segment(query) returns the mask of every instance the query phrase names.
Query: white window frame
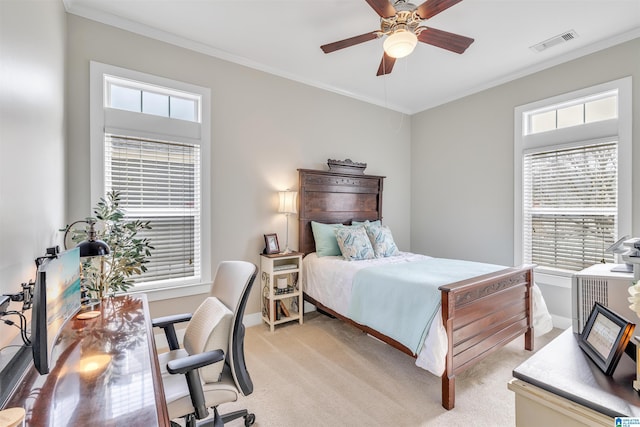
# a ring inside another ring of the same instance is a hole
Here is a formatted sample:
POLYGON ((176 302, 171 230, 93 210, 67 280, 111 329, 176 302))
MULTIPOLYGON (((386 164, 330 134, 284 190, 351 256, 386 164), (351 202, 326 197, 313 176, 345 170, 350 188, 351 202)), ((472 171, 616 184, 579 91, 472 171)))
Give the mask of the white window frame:
MULTIPOLYGON (((544 147, 551 148, 566 145, 580 141, 585 142, 615 138, 618 142, 618 219, 617 226, 619 235, 630 234, 632 223, 632 152, 632 80, 631 76, 516 107, 514 111, 514 260, 515 266, 524 262, 524 245, 523 225, 524 221, 523 190, 523 155, 526 150, 537 149, 544 147), (527 123, 526 113, 588 97, 617 89, 618 95, 618 118, 568 127, 532 134, 525 134, 527 123)), ((572 274, 539 267, 536 270, 536 282, 544 284, 570 288, 572 274)))
POLYGON ((205 293, 209 292, 212 282, 211 257, 211 198, 211 181, 210 158, 211 148, 210 133, 210 89, 157 76, 97 62, 90 61, 90 146, 91 210, 105 193, 104 166, 104 144, 105 132, 151 139, 164 140, 170 139, 176 141, 200 145, 201 197, 200 242, 200 278, 196 281, 170 281, 160 286, 156 284, 138 284, 131 288, 130 293, 145 292, 151 301, 205 293), (200 123, 114 109, 106 108, 107 94, 105 82, 107 76, 131 80, 157 86, 200 95, 200 123), (118 123, 119 128, 107 127, 107 123, 118 123), (143 127, 133 123, 131 120, 143 123, 143 127))

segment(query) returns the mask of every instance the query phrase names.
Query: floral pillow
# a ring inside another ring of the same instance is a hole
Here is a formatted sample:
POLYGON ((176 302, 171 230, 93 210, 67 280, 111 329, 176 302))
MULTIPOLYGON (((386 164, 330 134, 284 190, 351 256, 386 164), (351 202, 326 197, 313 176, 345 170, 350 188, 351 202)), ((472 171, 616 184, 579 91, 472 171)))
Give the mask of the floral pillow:
POLYGON ((337 228, 334 230, 338 244, 343 256, 348 261, 372 259, 376 257, 372 246, 364 227, 354 227, 350 228, 344 227, 342 228, 337 228))
POLYGON ((373 248, 374 252, 376 258, 386 257, 399 255, 400 253, 393 239, 391 231, 388 226, 380 225, 376 225, 372 223, 366 224, 365 225, 366 232, 373 248))

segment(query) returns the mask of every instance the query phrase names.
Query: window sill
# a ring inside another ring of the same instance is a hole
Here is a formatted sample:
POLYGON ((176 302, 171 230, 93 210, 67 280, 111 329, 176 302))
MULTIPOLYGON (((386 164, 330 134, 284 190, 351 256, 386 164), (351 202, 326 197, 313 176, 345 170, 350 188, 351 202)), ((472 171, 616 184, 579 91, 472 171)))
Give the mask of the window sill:
POLYGON ((209 293, 211 289, 211 283, 202 283, 198 284, 193 284, 159 288, 143 289, 136 289, 128 293, 131 294, 146 294, 149 302, 158 301, 176 298, 209 293))
POLYGON ((539 285, 553 286, 562 288, 571 289, 572 285, 572 274, 564 272, 562 273, 549 272, 548 270, 543 270, 535 269, 534 282, 539 285))

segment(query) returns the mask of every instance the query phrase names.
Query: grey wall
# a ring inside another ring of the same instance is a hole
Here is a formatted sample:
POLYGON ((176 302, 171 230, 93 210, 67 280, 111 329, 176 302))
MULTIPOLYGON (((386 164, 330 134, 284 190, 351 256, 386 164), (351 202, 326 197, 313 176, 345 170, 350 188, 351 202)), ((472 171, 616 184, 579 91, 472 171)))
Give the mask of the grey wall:
MULTIPOLYGON (((276 213, 277 205, 276 191, 297 187, 297 168, 326 168, 326 159, 349 159, 369 163, 365 173, 387 175, 384 194, 385 222, 390 225, 400 248, 408 250, 410 246, 409 201, 410 119, 398 113, 151 39, 69 14, 68 18, 69 150, 68 202, 69 220, 86 217, 91 209, 89 182, 82 178, 88 174, 89 144, 89 61, 92 60, 212 88, 212 154, 209 160, 212 166, 213 266, 223 259, 245 259, 256 263, 263 244, 263 234, 277 232, 281 243, 285 240, 285 217, 276 213)), ((182 304, 187 309, 199 301, 199 297, 165 303, 152 303, 151 310, 159 315, 182 304)), ((259 312, 259 285, 252 296, 246 313, 259 312)), ((290 229, 290 246, 297 247, 297 228, 294 217, 290 229)))
MULTIPOLYGON (((64 177, 65 161, 65 33, 66 16, 62 3, 19 0, 1 0, 0 6, 0 293, 19 293, 21 283, 35 278, 35 258, 44 255, 45 249, 58 243, 57 230, 64 225, 64 202, 66 195, 64 177)), ((17 329, 0 323, 0 349, 16 335, 17 329)), ((21 309, 22 304, 12 304, 13 309, 21 309)))
MULTIPOLYGON (((472 260, 509 265, 514 264, 514 188, 513 184, 514 140, 514 107, 527 103, 628 76, 633 76, 633 114, 636 119, 640 110, 640 38, 607 49, 420 113, 412 116, 411 171, 411 223, 412 251, 444 257, 455 257, 472 260)), ((570 297, 567 289, 543 288, 552 312, 570 317, 570 297)), ((620 230, 637 236, 640 232, 640 172, 633 173, 633 230, 620 230)), ((640 165, 640 121, 633 120, 633 165, 640 165)))

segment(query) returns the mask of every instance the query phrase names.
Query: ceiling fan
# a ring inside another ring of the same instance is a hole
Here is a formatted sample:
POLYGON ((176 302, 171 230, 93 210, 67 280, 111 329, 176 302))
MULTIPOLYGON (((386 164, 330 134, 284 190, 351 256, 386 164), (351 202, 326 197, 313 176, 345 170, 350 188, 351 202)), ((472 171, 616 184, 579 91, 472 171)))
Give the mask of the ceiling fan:
POLYGON ((427 0, 418 7, 404 0, 396 0, 392 3, 388 0, 365 0, 380 17, 381 29, 375 31, 321 46, 322 51, 328 53, 385 36, 383 57, 377 72, 377 76, 391 73, 396 60, 410 54, 415 47, 418 41, 429 44, 461 54, 473 43, 474 39, 425 26, 419 26, 422 22, 458 3, 463 0, 427 0))

